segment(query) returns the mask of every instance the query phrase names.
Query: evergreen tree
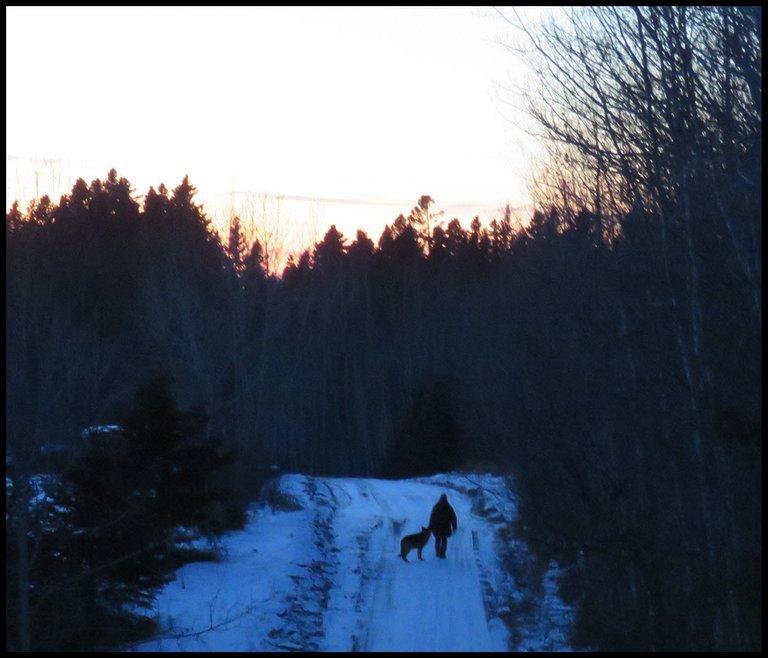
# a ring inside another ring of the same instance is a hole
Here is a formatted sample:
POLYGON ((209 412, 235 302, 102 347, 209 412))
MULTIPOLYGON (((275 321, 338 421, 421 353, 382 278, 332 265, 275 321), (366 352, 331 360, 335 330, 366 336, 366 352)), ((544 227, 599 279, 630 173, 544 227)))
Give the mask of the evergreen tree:
POLYGON ((390 259, 401 266, 412 265, 422 260, 423 256, 422 248, 420 244, 419 235, 415 228, 411 224, 406 224, 399 233, 397 233, 390 247, 390 259))
POLYGON ((429 210, 434 203, 434 199, 428 195, 422 195, 410 213, 408 219, 408 223, 416 229, 424 246, 429 246, 429 242, 431 238, 435 219, 445 213, 441 211, 433 213, 429 210))
POLYGON ((58 514, 58 547, 49 557, 56 565, 54 578, 68 583, 60 589, 69 592, 76 591, 79 603, 71 612, 61 643, 51 649, 103 648, 120 639, 132 628, 147 628, 134 610, 150 606, 158 588, 173 578, 174 571, 186 562, 209 558, 214 554, 190 547, 190 542, 204 535, 212 536, 231 528, 243 527, 244 514, 222 483, 222 472, 231 459, 218 441, 206 439, 205 418, 200 410, 179 411, 165 378, 154 379, 137 393, 135 403, 117 430, 91 433, 73 464, 65 471, 53 495, 58 514), (115 634, 102 626, 108 622, 122 629, 115 634))
POLYGON ((358 230, 355 241, 351 244, 348 250, 348 254, 351 260, 357 264, 367 263, 372 257, 375 251, 374 243, 363 230, 358 230))
POLYGON ((322 241, 316 244, 313 252, 315 267, 324 272, 337 269, 340 265, 347 250, 346 239, 337 229, 333 224, 326 233, 322 241))
POLYGON ((230 220, 227 246, 226 250, 235 272, 239 274, 245 268, 246 248, 246 241, 242 231, 240 219, 237 215, 233 215, 230 220))
POLYGON ((401 424, 395 440, 390 460, 390 474, 399 477, 409 477, 450 471, 460 465, 464 456, 464 438, 460 421, 455 382, 451 377, 439 376, 432 381, 416 390, 411 404, 401 424))
POLYGON ((19 208, 19 201, 14 201, 13 205, 6 215, 6 236, 18 230, 22 225, 23 219, 23 215, 19 208))
POLYGON ((255 239, 249 252, 244 255, 242 263, 242 274, 247 283, 252 286, 254 290, 259 291, 259 284, 263 283, 267 276, 266 263, 262 243, 255 239))
POLYGON ((456 256, 463 253, 468 242, 468 237, 460 222, 456 217, 448 223, 445 236, 447 253, 452 256, 456 256))
POLYGON ((394 234, 392 228, 386 224, 378 241, 378 251, 380 258, 384 259, 388 258, 391 251, 392 244, 394 240, 394 234))

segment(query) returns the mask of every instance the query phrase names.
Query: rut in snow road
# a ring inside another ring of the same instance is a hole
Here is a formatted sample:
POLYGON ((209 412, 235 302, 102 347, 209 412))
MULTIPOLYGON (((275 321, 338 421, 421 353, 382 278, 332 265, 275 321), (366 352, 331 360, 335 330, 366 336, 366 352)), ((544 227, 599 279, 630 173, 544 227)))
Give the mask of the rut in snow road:
MULTIPOLYGON (((354 567, 346 573, 337 572, 337 587, 331 590, 325 620, 326 630, 355 621, 350 633, 352 645, 326 646, 326 650, 405 651, 506 651, 506 634, 498 619, 493 621, 493 631, 489 628, 483 597, 483 578, 479 561, 479 541, 492 539, 492 530, 484 520, 472 515, 470 497, 452 489, 413 481, 351 480, 327 480, 339 503, 334 515, 333 530, 339 553, 357 555, 357 561, 348 556, 344 563, 354 567), (459 518, 459 529, 448 541, 447 560, 436 558, 433 537, 423 551, 424 561, 414 559, 405 564, 399 557, 399 543, 402 536, 414 532, 427 525, 431 509, 442 493, 446 493, 459 518)), ((333 637, 344 638, 334 631, 333 637)))
POLYGON ((525 545, 509 533, 517 509, 509 481, 497 476, 452 473, 407 480, 323 478, 294 474, 280 476, 265 489, 264 498, 250 509, 247 526, 220 539, 221 561, 185 565, 158 595, 155 610, 162 631, 155 639, 128 649, 143 651, 486 651, 569 649, 567 639, 571 612, 557 597, 557 566, 551 566, 542 577, 525 545), (436 559, 434 537, 423 550, 423 562, 412 553, 407 564, 399 556, 401 538, 427 525, 432 507, 444 492, 458 515, 458 530, 448 541, 447 560, 436 559))

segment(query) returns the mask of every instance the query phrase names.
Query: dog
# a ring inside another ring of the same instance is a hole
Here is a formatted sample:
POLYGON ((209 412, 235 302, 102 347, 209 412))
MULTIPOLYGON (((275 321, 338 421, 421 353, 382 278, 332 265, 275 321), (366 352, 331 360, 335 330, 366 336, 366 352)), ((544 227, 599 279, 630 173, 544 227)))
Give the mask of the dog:
POLYGON ((401 548, 400 557, 407 563, 407 554, 412 550, 416 548, 419 560, 423 560, 422 555, 422 550, 429 540, 431 533, 430 529, 422 526, 422 531, 414 534, 408 535, 402 538, 401 543, 401 548))

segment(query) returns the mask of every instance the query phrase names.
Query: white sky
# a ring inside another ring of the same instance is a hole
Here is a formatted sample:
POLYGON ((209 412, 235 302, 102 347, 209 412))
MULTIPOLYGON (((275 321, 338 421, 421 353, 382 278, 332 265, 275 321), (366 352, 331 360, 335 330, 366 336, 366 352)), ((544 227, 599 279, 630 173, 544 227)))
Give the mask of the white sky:
POLYGON ((520 135, 496 108, 494 84, 514 75, 515 59, 496 42, 506 27, 490 8, 470 7, 186 7, 8 7, 7 11, 6 107, 6 204, 47 193, 56 201, 77 179, 105 178, 111 166, 132 183, 139 195, 162 182, 173 189, 187 173, 208 213, 217 218, 255 194, 282 195, 281 221, 303 229, 302 240, 319 239, 332 222, 350 239, 360 226, 376 241, 385 223, 410 210, 420 195, 430 194, 449 219, 457 215, 466 227, 474 215, 490 220, 507 201, 518 207, 529 202, 520 177, 527 161, 520 135))

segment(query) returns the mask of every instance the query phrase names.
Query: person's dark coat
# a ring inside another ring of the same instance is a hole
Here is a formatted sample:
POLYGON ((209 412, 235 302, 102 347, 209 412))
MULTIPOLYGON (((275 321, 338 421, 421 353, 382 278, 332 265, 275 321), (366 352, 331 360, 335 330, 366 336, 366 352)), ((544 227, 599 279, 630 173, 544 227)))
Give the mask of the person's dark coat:
POLYGON ((454 510, 448 502, 446 494, 442 494, 440 499, 433 509, 430 517, 429 526, 435 536, 441 536, 448 537, 457 529, 457 518, 454 510))

